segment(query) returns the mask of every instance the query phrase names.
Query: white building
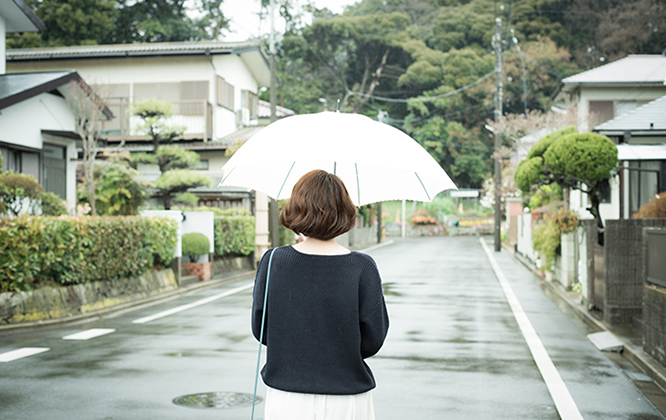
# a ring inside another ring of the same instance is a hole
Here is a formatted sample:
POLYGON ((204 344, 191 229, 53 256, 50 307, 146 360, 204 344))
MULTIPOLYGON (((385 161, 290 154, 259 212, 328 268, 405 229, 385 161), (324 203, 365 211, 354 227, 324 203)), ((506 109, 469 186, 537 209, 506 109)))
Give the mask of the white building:
POLYGON ((58 71, 75 69, 88 84, 96 86, 101 97, 106 98, 109 107, 117 117, 105 130, 109 141, 144 141, 148 138, 137 129, 139 121, 137 117, 129 117, 127 111, 131 103, 151 99, 156 99, 171 103, 174 115, 169 123, 186 127, 182 140, 216 141, 233 132, 240 127, 256 124, 258 117, 258 93, 260 88, 270 84, 270 67, 259 41, 228 43, 212 42, 189 42, 85 46, 7 50, 7 73, 19 73, 41 71, 58 71))
MULTIPOLYGON (((603 129, 605 123, 633 111, 637 116, 646 109, 644 105, 666 95, 666 55, 630 55, 624 58, 597 68, 563 79, 555 98, 575 103, 578 111, 578 132, 596 131, 606 135, 608 130, 603 129)), ((624 182, 621 195, 620 185, 628 175, 625 170, 621 170, 609 180, 608 188, 604 191, 600 212, 603 220, 625 218, 630 217, 635 208, 628 206, 628 183, 624 182)), ((571 208, 578 211, 583 218, 592 218, 585 208, 589 206, 587 196, 581 192, 573 190, 570 197, 571 208)), ((630 141, 623 135, 617 136, 617 126, 614 135, 609 137, 619 145, 623 143, 639 144, 645 142, 665 142, 653 136, 648 141, 648 136, 636 136, 630 141)), ((619 146, 620 160, 627 162, 624 146, 619 146)), ((651 159, 644 155, 636 160, 651 159)), ((641 166, 639 162, 631 165, 641 166)))
MULTIPOLYGON (((39 31, 44 29, 44 25, 22 0, 0 1, 0 149, 4 162, 4 170, 9 170, 34 176, 44 187, 46 191, 55 193, 72 205, 76 204, 76 141, 79 137, 76 132, 75 117, 66 100, 70 90, 84 83, 76 71, 27 72, 22 74, 5 74, 5 33, 39 31)), ((111 111, 105 109, 106 118, 112 117, 111 111)))

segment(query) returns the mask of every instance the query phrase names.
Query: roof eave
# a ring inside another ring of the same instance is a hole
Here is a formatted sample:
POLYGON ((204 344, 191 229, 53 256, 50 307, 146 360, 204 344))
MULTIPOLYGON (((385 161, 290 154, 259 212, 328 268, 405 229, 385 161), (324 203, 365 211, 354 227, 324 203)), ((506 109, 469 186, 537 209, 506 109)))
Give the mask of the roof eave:
POLYGON ((21 11, 26 17, 35 27, 36 31, 40 32, 46 30, 46 26, 32 10, 23 0, 11 0, 21 11))

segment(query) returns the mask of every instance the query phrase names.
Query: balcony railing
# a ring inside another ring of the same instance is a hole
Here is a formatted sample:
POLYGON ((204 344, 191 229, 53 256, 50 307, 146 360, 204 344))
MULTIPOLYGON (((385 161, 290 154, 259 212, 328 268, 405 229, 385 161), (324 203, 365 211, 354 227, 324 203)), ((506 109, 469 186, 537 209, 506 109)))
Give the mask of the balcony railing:
MULTIPOLYGON (((213 113, 211 104, 204 100, 171 101, 173 115, 165 121, 167 126, 179 126, 186 128, 180 139, 201 139, 205 141, 212 139, 213 113)), ((150 138, 144 131, 138 129, 143 124, 140 117, 129 115, 130 102, 124 100, 107 100, 107 105, 116 118, 106 122, 102 131, 108 141, 126 141, 149 140, 150 138)))

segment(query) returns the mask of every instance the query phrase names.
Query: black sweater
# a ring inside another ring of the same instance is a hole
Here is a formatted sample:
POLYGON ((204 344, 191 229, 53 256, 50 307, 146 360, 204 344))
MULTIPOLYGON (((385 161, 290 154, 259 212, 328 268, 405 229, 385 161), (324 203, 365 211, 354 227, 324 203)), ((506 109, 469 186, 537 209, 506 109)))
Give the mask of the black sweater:
POLYGON ((253 335, 259 340, 269 254, 274 251, 270 276, 264 342, 267 346, 267 361, 262 371, 263 381, 270 387, 291 392, 318 394, 347 395, 363 393, 375 387, 374 377, 363 359, 374 355, 379 351, 387 334, 389 321, 382 291, 380 274, 374 261, 369 255, 355 252, 331 256, 304 254, 287 245, 267 252, 260 262, 255 282, 252 315, 253 335))

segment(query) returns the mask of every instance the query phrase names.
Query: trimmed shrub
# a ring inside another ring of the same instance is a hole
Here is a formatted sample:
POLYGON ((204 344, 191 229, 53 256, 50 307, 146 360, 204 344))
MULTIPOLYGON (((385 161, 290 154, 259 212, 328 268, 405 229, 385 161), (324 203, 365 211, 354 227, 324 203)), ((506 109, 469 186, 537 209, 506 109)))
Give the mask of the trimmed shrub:
POLYGON ((633 219, 660 218, 666 218, 666 190, 658 194, 647 203, 640 207, 632 216, 633 219))
POLYGON ((138 276, 143 274, 155 265, 168 265, 173 258, 177 241, 176 233, 177 224, 170 219, 135 217, 56 217, 23 215, 12 219, 0 218, 0 292, 29 290, 45 282, 54 282, 65 285, 138 276))
POLYGON ((254 217, 250 216, 223 216, 221 217, 215 217, 215 229, 214 233, 215 241, 214 247, 216 255, 223 256, 245 256, 250 254, 254 251, 255 245, 255 232, 254 217))
POLYGON ((66 202, 59 196, 50 192, 46 192, 41 195, 41 207, 42 215, 47 216, 56 216, 67 215, 69 214, 67 209, 66 202))
POLYGON ((0 175, 0 212, 17 216, 24 212, 33 213, 38 204, 41 197, 44 192, 43 188, 33 176, 12 172, 5 172, 0 175))
POLYGON ((200 255, 204 255, 209 253, 210 246, 210 242, 204 234, 196 232, 191 233, 187 233, 182 236, 182 254, 189 256, 191 262, 197 262, 200 255))

